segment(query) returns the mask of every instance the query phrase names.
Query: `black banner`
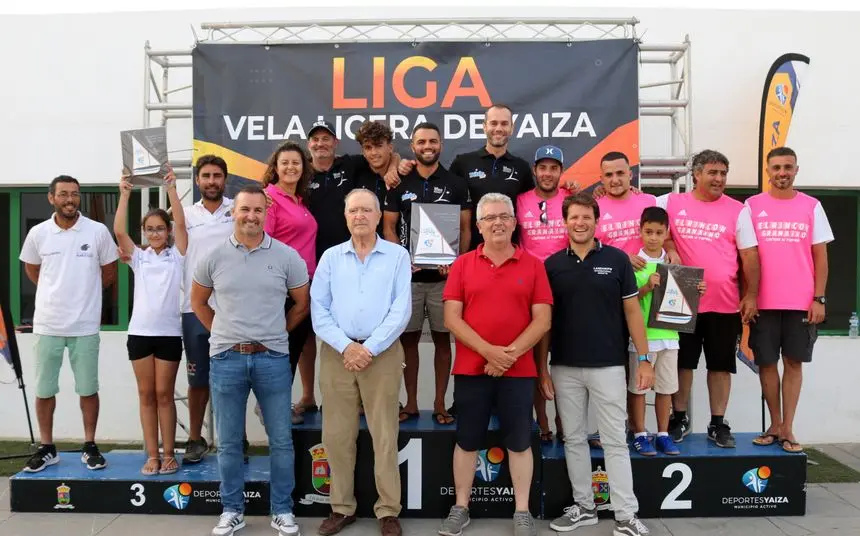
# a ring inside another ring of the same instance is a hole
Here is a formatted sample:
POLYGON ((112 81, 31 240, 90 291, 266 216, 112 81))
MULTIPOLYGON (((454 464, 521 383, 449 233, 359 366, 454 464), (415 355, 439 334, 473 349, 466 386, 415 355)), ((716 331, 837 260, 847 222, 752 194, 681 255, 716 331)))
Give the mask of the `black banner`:
POLYGON ((574 42, 466 42, 290 44, 266 46, 235 44, 198 44, 193 53, 194 161, 204 154, 217 154, 226 159, 232 179, 261 180, 265 167, 263 163, 282 140, 304 141, 310 125, 322 117, 335 125, 340 142, 337 150, 340 154, 361 152, 353 135, 364 119, 386 121, 394 132, 395 151, 410 157, 408 142, 414 125, 429 120, 441 127, 444 145, 441 161, 447 166, 456 154, 475 150, 485 144, 482 122, 485 109, 496 102, 511 106, 515 118, 510 150, 530 161, 539 145, 556 144, 565 152, 565 170, 562 181, 571 178, 586 187, 599 180, 599 159, 609 150, 625 151, 634 167, 639 163, 638 88, 637 43, 631 39, 574 42))

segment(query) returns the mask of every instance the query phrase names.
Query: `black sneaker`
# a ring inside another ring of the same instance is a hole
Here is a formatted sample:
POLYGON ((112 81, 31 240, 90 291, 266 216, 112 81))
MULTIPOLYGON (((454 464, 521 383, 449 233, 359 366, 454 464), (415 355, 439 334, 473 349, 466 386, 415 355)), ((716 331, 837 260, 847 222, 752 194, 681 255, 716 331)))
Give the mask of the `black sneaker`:
POLYGON ((23 470, 25 472, 39 472, 43 470, 48 466, 56 464, 60 461, 56 449, 55 445, 40 445, 37 451, 27 462, 23 470))
POLYGON ((182 460, 183 465, 186 464, 192 464, 199 463, 209 451, 209 447, 205 439, 201 437, 199 440, 188 440, 182 460))
POLYGON ((731 429, 727 422, 724 422, 718 425, 709 425, 707 433, 710 440, 715 442, 716 445, 723 448, 735 448, 736 444, 734 436, 731 433, 731 429))
POLYGON ((691 433, 690 423, 688 417, 678 420, 672 415, 669 422, 668 431, 669 435, 675 443, 681 443, 685 437, 691 433))
POLYGON ((82 448, 81 462, 85 464, 89 470, 96 470, 105 468, 107 464, 106 460, 103 456, 94 442, 86 442, 82 448))

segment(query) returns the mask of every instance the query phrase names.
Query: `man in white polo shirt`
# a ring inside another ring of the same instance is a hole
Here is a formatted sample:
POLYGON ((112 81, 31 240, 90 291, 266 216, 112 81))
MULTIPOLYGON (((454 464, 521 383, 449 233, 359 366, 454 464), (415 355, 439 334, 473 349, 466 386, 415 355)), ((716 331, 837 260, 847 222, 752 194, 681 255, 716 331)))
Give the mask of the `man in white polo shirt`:
MULTIPOLYGON (((233 200, 224 196, 227 174, 227 164, 221 157, 205 154, 198 159, 196 165, 197 173, 196 182, 201 195, 201 200, 184 209, 188 239, 183 278, 183 293, 181 305, 183 342, 185 347, 188 387, 189 425, 189 438, 183 458, 183 464, 200 462, 208 451, 209 447, 202 435, 202 427, 209 396, 209 342, 210 334, 192 311, 190 297, 194 272, 200 262, 214 249, 225 242, 232 233, 234 220, 232 213, 233 200)), ((214 304, 214 295, 209 304, 214 304)))
POLYGON ((78 180, 62 174, 51 181, 47 200, 54 206, 54 216, 32 228, 26 238, 20 254, 27 276, 37 286, 33 330, 36 335, 36 411, 40 434, 40 448, 27 462, 24 471, 37 472, 60 461, 53 440, 53 419, 59 387, 59 375, 65 349, 69 349, 69 359, 83 416, 85 439, 81 460, 90 469, 103 469, 107 464, 94 442, 99 410, 98 381, 99 332, 102 309, 102 290, 116 280, 117 247, 108 229, 101 223, 92 220, 80 214, 80 188, 78 180))

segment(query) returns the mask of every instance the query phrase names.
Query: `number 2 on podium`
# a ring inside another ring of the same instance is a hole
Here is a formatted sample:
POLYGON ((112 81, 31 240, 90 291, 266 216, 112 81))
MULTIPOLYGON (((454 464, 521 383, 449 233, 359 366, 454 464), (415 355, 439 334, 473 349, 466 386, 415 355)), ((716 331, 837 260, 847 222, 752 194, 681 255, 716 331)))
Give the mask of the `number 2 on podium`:
POLYGON ((692 509, 692 500, 678 500, 678 497, 687 490, 692 481, 692 471, 688 465, 684 463, 673 463, 665 467, 662 476, 664 478, 671 478, 677 472, 681 472, 681 480, 669 493, 662 502, 661 509, 666 510, 687 510, 692 509))

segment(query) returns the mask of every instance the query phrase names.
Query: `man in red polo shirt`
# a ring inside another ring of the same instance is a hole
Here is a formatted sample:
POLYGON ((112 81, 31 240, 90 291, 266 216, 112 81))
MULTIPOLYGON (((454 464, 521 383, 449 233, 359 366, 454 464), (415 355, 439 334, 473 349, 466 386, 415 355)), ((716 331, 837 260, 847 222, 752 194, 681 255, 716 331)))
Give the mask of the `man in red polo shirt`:
POLYGON ((455 337, 456 347, 454 366, 454 402, 458 410, 456 442, 453 458, 456 501, 438 532, 443 536, 459 536, 469 521, 469 501, 476 470, 492 470, 484 456, 478 457, 478 449, 487 449, 486 434, 494 405, 503 432, 515 494, 514 536, 535 536, 536 529, 528 507, 533 468, 532 447, 532 405, 537 371, 532 349, 550 328, 552 296, 544 266, 539 260, 511 243, 516 222, 512 200, 503 194, 491 193, 483 196, 477 204, 477 226, 485 242, 476 249, 459 257, 451 267, 443 294, 445 325, 455 337))

